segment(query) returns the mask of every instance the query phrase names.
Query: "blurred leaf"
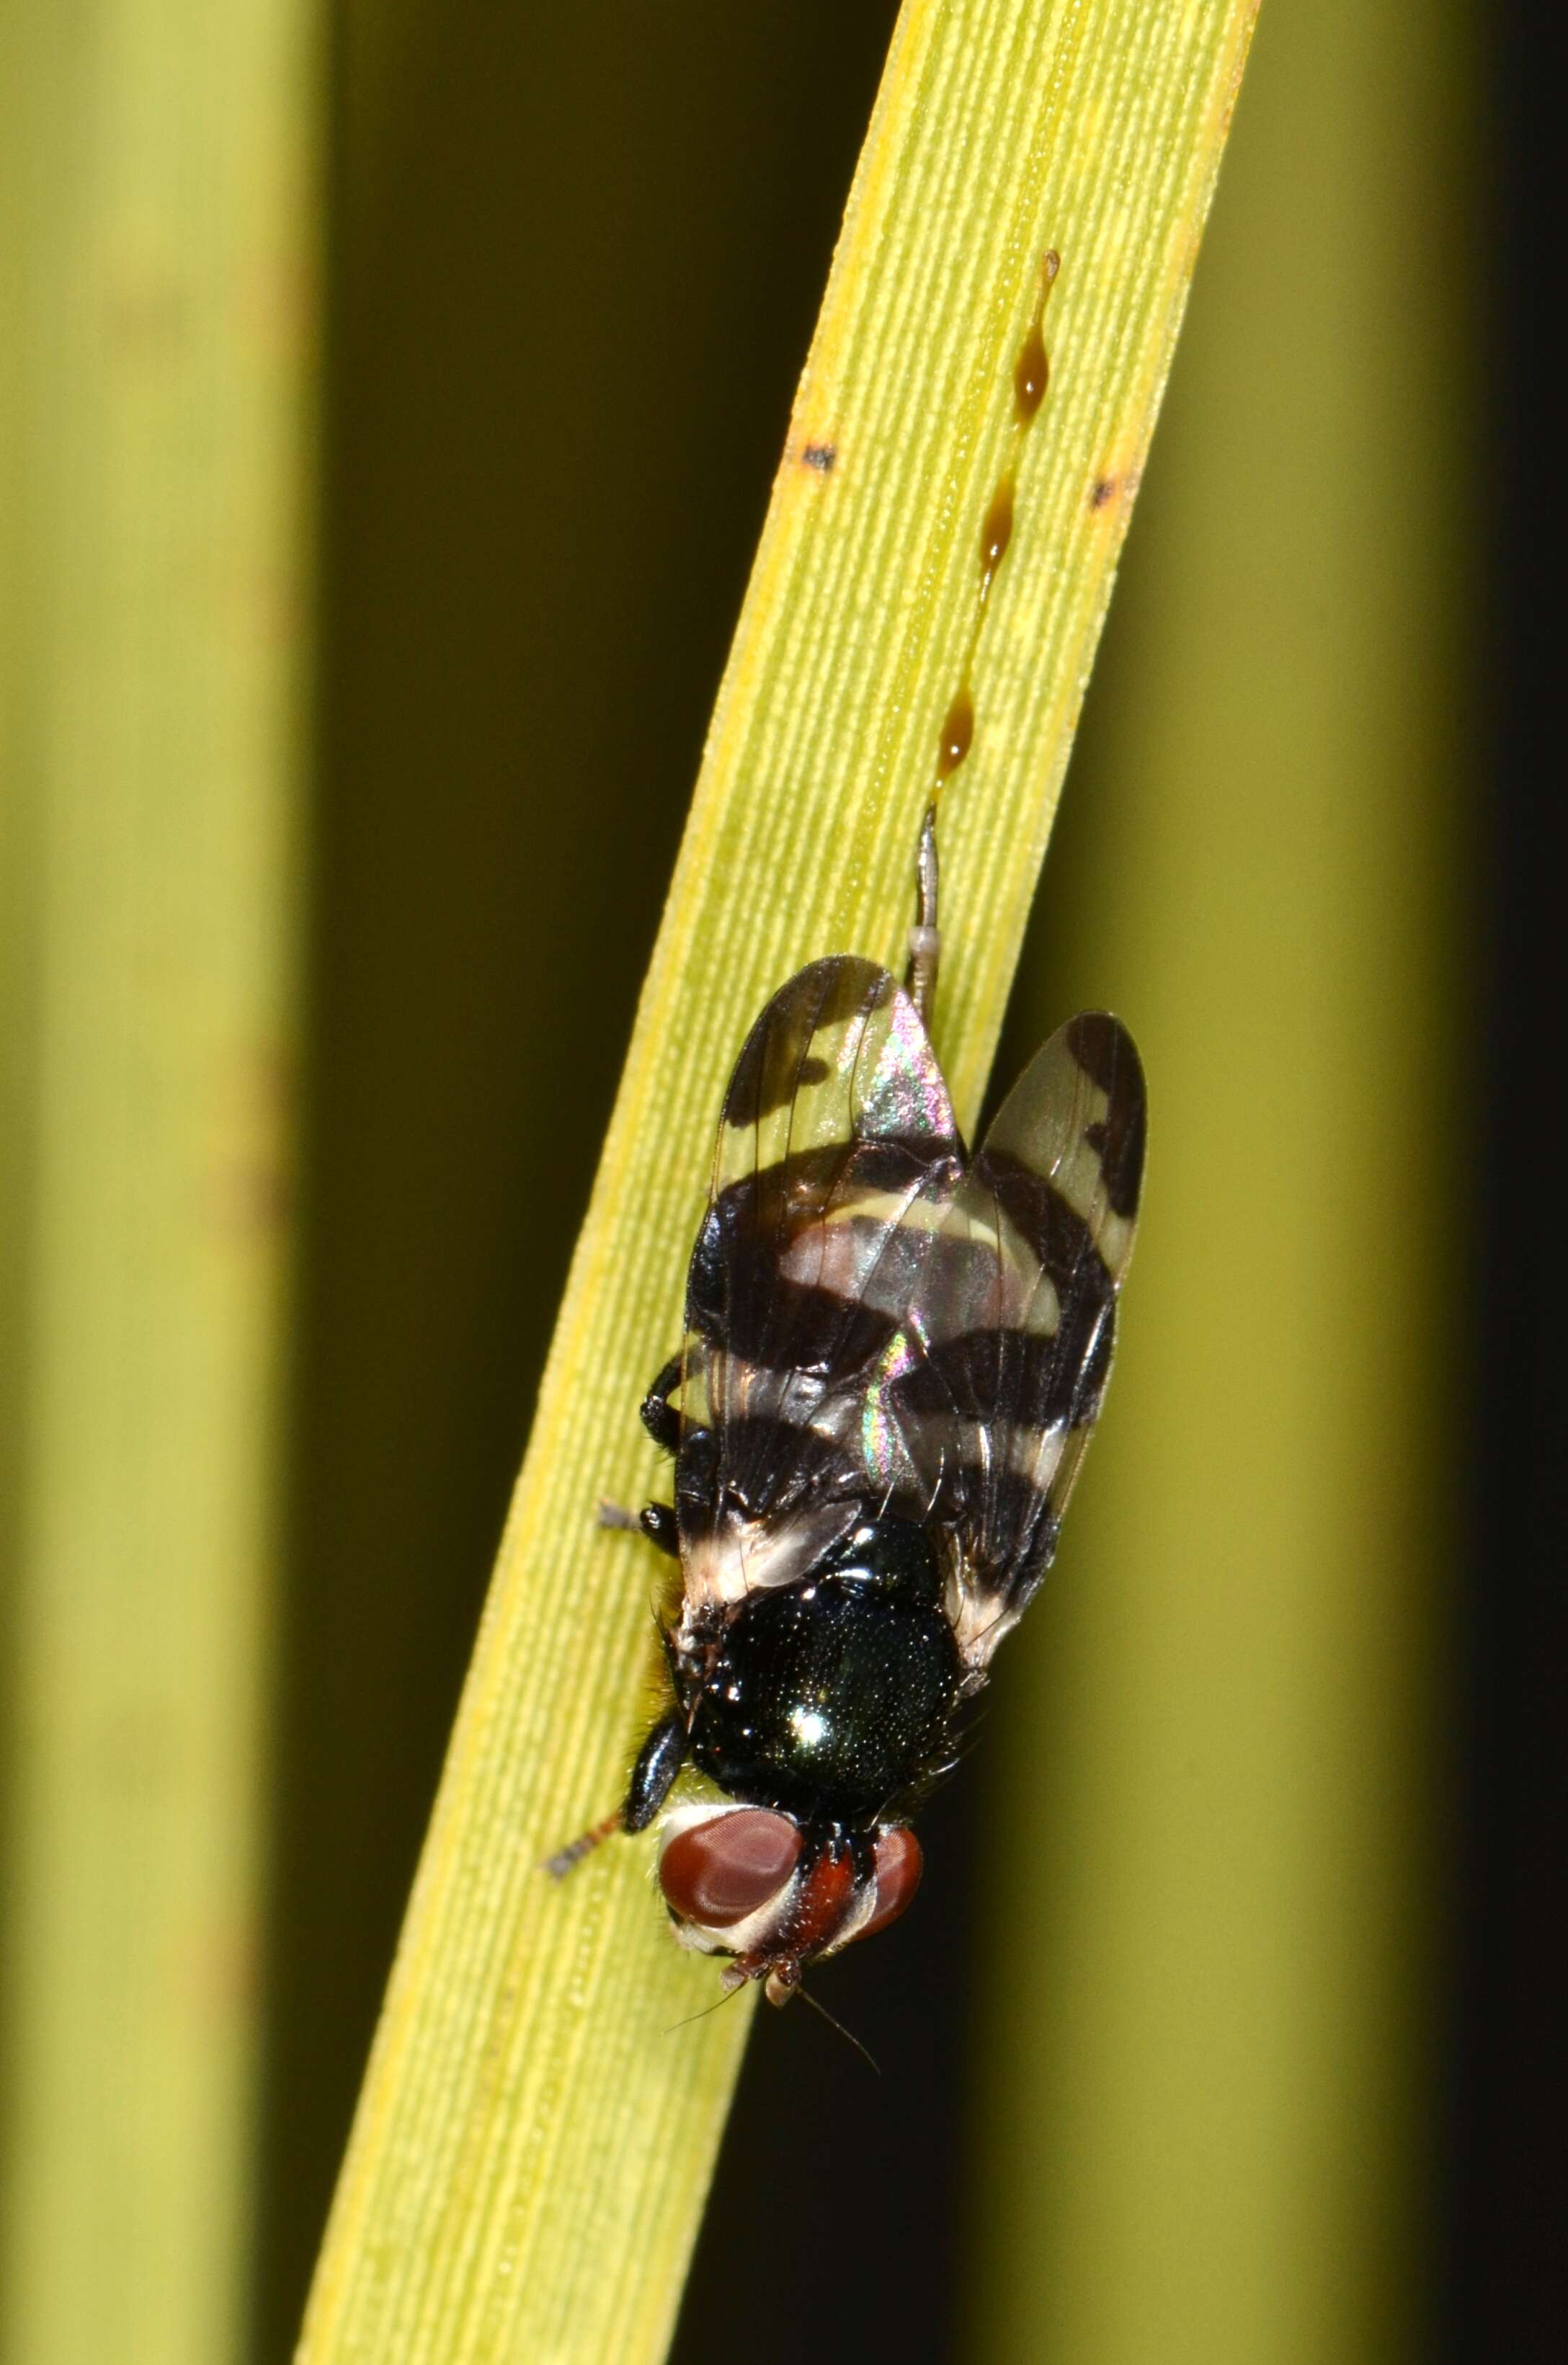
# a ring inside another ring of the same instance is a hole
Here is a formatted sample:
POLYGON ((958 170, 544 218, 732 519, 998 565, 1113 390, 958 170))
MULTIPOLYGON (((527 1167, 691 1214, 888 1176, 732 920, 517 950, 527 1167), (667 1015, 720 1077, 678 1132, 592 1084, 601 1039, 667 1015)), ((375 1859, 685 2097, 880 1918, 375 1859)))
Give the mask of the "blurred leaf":
POLYGON ((17 2365, 218 2365, 241 2338, 248 2246, 263 1691, 268 1666, 275 1484, 273 1420, 290 1181, 298 723, 308 605, 306 445, 314 364, 313 12, 298 0, 240 0, 230 7, 89 0, 73 8, 13 5, 0 20, 7 116, 0 174, 6 569, 0 683, 6 877, 0 908, 6 1048, 0 1120, 6 1208, 0 1233, 9 1866, 5 1922, 5 2355, 17 2365))
POLYGON ((1435 1855, 1443 1842, 1442 1674, 1461 1519, 1450 1413, 1462 1317, 1472 1044, 1456 987, 1462 771, 1474 687, 1463 604, 1479 239, 1466 185, 1465 43, 1458 13, 1348 4, 1265 14, 1138 541, 1103 654, 1026 992, 1035 1022, 1079 999, 1111 1002, 1135 1027, 1149 1067, 1149 1184, 1106 1418, 1051 1582, 1004 1668, 980 1777, 990 1786, 968 2311, 977 2357, 1127 2365, 1361 2365, 1427 2352, 1419 2280, 1433 2138, 1435 1855))

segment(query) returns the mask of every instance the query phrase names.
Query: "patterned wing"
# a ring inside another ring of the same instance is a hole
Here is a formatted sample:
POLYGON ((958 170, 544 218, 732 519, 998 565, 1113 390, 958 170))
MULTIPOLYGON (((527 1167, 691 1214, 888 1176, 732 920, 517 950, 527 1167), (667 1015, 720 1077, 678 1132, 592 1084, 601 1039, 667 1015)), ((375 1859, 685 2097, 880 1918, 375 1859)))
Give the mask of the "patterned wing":
POLYGON ((908 1307, 963 1171, 949 1096, 922 1021, 887 971, 856 958, 816 961, 790 981, 765 1008, 744 1047, 723 1102, 711 1198, 689 1266, 676 1497, 688 1604, 727 1602, 802 1574, 851 1524, 859 1507, 924 1496, 904 1435, 886 1415, 886 1375, 898 1358, 908 1307))
POLYGON ((1023 1612, 1051 1559, 1063 1510, 1104 1394, 1112 1357, 1117 1291, 1131 1253, 1143 1165, 1147 1107, 1141 1065, 1131 1037, 1116 1019, 1093 1012, 1075 1017, 1043 1047, 1004 1103, 947 1213, 935 1254, 926 1260, 909 1313, 918 1347, 895 1389, 897 1414, 924 1475, 935 1518, 957 1538, 946 1607, 972 1671, 981 1675, 996 1644, 1023 1612))

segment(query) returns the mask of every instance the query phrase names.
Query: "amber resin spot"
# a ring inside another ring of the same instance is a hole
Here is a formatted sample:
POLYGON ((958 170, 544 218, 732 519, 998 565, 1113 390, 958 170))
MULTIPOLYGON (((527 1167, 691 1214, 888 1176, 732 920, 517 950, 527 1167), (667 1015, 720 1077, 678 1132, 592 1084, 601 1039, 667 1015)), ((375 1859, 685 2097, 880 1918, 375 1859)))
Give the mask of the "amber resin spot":
POLYGON ((952 701, 943 725, 939 742, 938 761, 939 776, 945 779, 958 768, 969 751, 972 739, 974 724, 974 708, 969 691, 966 688, 960 689, 952 701))

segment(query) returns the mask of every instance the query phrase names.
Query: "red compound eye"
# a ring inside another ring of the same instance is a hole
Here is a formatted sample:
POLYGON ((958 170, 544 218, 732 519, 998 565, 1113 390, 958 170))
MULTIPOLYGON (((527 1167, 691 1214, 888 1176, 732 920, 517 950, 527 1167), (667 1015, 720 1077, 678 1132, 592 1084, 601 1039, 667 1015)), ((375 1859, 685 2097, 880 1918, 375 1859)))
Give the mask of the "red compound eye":
POLYGON ((771 1810, 748 1809, 721 1813, 676 1832, 665 1847, 659 1863, 659 1880, 666 1900, 679 1917, 705 1927, 726 1928, 744 1920, 774 1899, 792 1873, 801 1852, 801 1834, 791 1818, 771 1810))
POLYGON ((913 1831, 894 1825, 879 1833, 873 1852, 877 1900, 872 1914, 857 1934, 858 1938, 869 1935, 891 1922, 906 1910, 920 1885, 923 1870, 923 1853, 913 1831))

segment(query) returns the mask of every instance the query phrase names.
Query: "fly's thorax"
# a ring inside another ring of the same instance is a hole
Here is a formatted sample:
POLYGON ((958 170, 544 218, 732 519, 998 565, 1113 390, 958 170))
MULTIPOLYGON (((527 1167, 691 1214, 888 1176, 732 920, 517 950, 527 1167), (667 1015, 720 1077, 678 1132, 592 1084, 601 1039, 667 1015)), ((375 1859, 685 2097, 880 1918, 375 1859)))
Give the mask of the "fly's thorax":
POLYGON ((796 1584, 751 1595, 724 1620, 722 1630, 689 1664, 687 1699, 690 1754, 697 1766, 731 1798, 793 1817, 807 1827, 865 1832, 916 1796, 951 1754, 952 1721, 963 1688, 964 1668, 942 1600, 942 1578, 932 1542, 919 1527, 900 1519, 863 1519, 823 1564, 796 1584))

